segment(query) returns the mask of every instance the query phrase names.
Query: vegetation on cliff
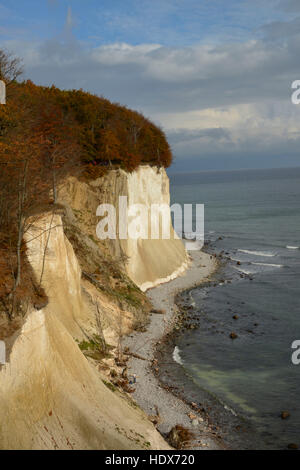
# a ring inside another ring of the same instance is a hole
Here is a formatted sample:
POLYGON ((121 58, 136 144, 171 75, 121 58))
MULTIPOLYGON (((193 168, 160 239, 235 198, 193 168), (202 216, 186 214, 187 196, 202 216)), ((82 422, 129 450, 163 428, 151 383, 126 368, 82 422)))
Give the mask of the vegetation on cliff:
MULTIPOLYGON (((7 105, 0 108, 0 133, 1 141, 8 144, 13 140, 24 140, 25 134, 27 139, 36 143, 42 158, 53 149, 54 145, 59 145, 65 149, 69 150, 71 145, 75 147, 81 163, 85 165, 87 171, 95 166, 106 167, 111 165, 131 171, 140 165, 145 164, 167 167, 171 164, 172 158, 171 151, 163 131, 151 122, 141 114, 118 104, 113 104, 108 100, 80 90, 61 90, 55 87, 40 87, 29 81, 19 83, 13 80, 7 87, 7 105)), ((73 157, 73 150, 64 157, 71 161, 73 157)))
POLYGON ((21 72, 21 65, 19 60, 0 50, 0 78, 7 83, 7 104, 0 107, 0 308, 12 316, 22 299, 36 296, 43 298, 42 279, 34 280, 26 261, 26 247, 24 236, 42 211, 57 211, 57 188, 60 182, 69 175, 78 175, 82 178, 89 179, 101 176, 111 168, 121 168, 127 171, 132 171, 142 164, 168 167, 171 163, 172 155, 163 131, 157 127, 142 115, 127 108, 81 90, 60 90, 55 87, 40 87, 29 81, 20 83, 16 80, 21 72))

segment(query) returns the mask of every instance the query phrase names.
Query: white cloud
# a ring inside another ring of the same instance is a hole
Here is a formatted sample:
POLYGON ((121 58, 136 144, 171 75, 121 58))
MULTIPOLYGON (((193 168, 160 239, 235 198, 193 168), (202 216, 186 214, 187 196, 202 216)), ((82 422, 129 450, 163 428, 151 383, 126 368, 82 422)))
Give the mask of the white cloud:
POLYGON ((239 157, 241 167, 243 161, 242 156, 256 155, 260 154, 263 161, 267 156, 278 155, 278 152, 283 152, 282 156, 296 152, 300 144, 300 107, 289 104, 284 105, 278 102, 273 104, 238 105, 221 109, 216 108, 171 115, 160 115, 161 122, 168 126, 167 134, 175 155, 183 155, 187 157, 212 156, 222 155, 223 156, 239 157))
POLYGON ((156 44, 138 44, 116 43, 88 49, 73 38, 68 41, 53 40, 42 43, 7 41, 5 45, 24 57, 28 77, 41 84, 48 85, 55 84, 63 88, 83 88, 139 110, 162 125, 167 131, 176 154, 180 156, 195 156, 200 153, 216 155, 261 153, 263 159, 279 151, 296 153, 300 132, 300 107, 291 104, 291 83, 296 79, 300 79, 298 65, 298 36, 295 32, 290 36, 286 35, 284 40, 275 43, 269 40, 253 40, 242 43, 219 45, 200 44, 187 47, 167 47, 156 44))

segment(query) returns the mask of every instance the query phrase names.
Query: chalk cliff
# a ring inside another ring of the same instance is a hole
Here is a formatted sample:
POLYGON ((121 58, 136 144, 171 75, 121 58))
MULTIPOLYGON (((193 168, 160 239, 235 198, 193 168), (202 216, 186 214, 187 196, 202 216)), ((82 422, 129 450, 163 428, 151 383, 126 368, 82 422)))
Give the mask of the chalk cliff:
MULTIPOLYGON (((96 181, 85 183, 71 176, 59 190, 61 207, 34 218, 33 225, 26 234, 27 257, 37 284, 41 283, 49 302, 42 305, 28 305, 21 330, 15 333, 6 366, 0 366, 0 449, 168 449, 169 447, 146 416, 135 404, 124 388, 112 385, 111 378, 117 374, 122 379, 122 366, 116 359, 116 352, 124 334, 144 326, 150 306, 146 298, 137 287, 143 290, 175 277, 185 270, 188 260, 183 244, 174 234, 171 227, 172 240, 113 240, 99 241, 96 237, 97 216, 96 211, 99 204, 110 203, 118 207, 118 196, 127 196, 129 204, 169 204, 169 181, 164 169, 142 167, 130 174, 115 169, 96 181), (94 351, 95 339, 108 347, 103 357, 94 351)), ((170 215, 166 223, 171 224, 170 215)))
MULTIPOLYGON (((13 346, 8 363, 0 370, 0 448, 5 449, 126 449, 155 448, 164 449, 169 447, 144 414, 128 399, 112 386, 108 388, 103 376, 97 367, 97 362, 93 363, 84 356, 77 343, 86 337, 87 332, 91 335, 98 330, 94 310, 81 284, 81 270, 71 245, 65 236, 60 215, 47 214, 42 217, 27 234, 28 257, 38 280, 43 270, 43 285, 49 299, 48 305, 39 310, 30 307, 23 326, 13 346)), ((105 307, 98 295, 100 308, 105 307)))
POLYGON ((60 192, 60 198, 63 203, 68 203, 72 209, 80 213, 83 223, 90 231, 91 235, 96 238, 96 227, 99 220, 96 216, 97 206, 104 203, 112 204, 116 208, 117 214, 117 240, 107 240, 105 245, 113 256, 127 258, 125 268, 130 278, 144 291, 161 283, 166 282, 176 277, 186 269, 189 260, 183 244, 174 232, 171 222, 170 212, 167 213, 165 223, 170 225, 170 239, 163 239, 160 232, 159 239, 150 239, 150 222, 148 231, 149 239, 132 239, 120 240, 118 233, 119 196, 126 196, 128 205, 143 204, 150 212, 151 204, 164 204, 170 206, 169 180, 164 168, 142 166, 130 174, 122 170, 113 170, 103 177, 89 183, 80 182, 75 178, 69 178, 65 185, 60 192))

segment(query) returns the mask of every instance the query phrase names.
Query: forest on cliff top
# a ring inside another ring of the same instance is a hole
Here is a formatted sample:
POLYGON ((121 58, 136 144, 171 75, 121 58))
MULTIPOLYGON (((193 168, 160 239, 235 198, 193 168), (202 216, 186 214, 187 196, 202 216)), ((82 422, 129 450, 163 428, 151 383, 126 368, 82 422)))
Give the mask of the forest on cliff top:
POLYGON ((172 154, 163 131, 139 113, 105 99, 80 90, 61 90, 54 86, 48 87, 37 86, 31 80, 20 82, 22 69, 20 61, 5 51, 0 50, 0 79, 6 83, 6 105, 0 105, 0 309, 6 312, 11 319, 29 288, 33 291, 30 297, 43 296, 41 282, 33 282, 31 273, 27 265, 24 237, 32 225, 32 218, 43 211, 53 209, 57 202, 57 187, 68 175, 75 175, 86 180, 101 176, 110 169, 121 168, 130 172, 144 164, 167 167, 171 164, 172 154))

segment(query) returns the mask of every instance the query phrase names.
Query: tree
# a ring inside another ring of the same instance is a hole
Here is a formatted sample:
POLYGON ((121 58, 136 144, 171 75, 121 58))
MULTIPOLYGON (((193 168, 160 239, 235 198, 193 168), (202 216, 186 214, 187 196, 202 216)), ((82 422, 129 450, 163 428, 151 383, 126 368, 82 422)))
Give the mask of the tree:
MULTIPOLYGON (((22 283, 26 277, 26 246, 24 236, 34 222, 33 214, 39 214, 45 210, 54 212, 58 186, 68 175, 76 175, 83 167, 86 178, 95 178, 104 173, 112 165, 120 167, 127 171, 132 171, 143 163, 159 166, 169 166, 172 160, 172 154, 163 131, 152 123, 141 114, 130 110, 123 106, 79 90, 62 91, 55 87, 40 87, 29 81, 20 83, 16 80, 22 72, 21 61, 10 54, 0 49, 0 78, 9 84, 6 106, 0 106, 0 299, 9 292, 18 297, 22 283)), ((41 284, 44 269, 42 269, 39 285, 41 284)), ((44 266, 47 247, 47 241, 44 256, 44 266)), ((49 232, 52 227, 53 216, 50 226, 49 232)))
POLYGON ((69 117, 64 115, 59 107, 51 104, 50 106, 42 111, 38 119, 37 125, 32 129, 40 142, 40 157, 43 163, 45 170, 49 170, 51 180, 53 200, 55 204, 57 201, 57 183, 70 173, 75 173, 75 169, 79 167, 80 148, 77 141, 78 127, 69 117))
POLYGON ((0 190, 2 203, 1 208, 1 218, 0 237, 1 245, 6 247, 9 254, 7 261, 11 268, 12 282, 10 295, 11 303, 10 316, 12 316, 15 306, 15 299, 17 290, 21 283, 23 262, 26 249, 24 242, 24 235, 30 228, 34 222, 34 217, 35 208, 45 202, 49 196, 49 188, 39 157, 39 142, 31 135, 25 135, 20 140, 16 138, 11 142, 5 143, 1 142, 0 151, 0 165, 2 170, 0 177, 0 190))
POLYGON ((144 123, 142 118, 139 119, 139 118, 138 114, 136 117, 132 117, 129 122, 129 132, 132 138, 132 142, 135 149, 137 145, 138 138, 142 129, 143 129, 144 123))
POLYGON ((23 67, 21 58, 16 57, 11 53, 0 48, 0 80, 2 80, 8 84, 11 82, 16 80, 23 72, 23 67))
POLYGON ((120 160, 120 143, 117 137, 113 131, 109 129, 104 129, 101 133, 101 142, 99 146, 99 159, 104 160, 111 162, 120 160))

